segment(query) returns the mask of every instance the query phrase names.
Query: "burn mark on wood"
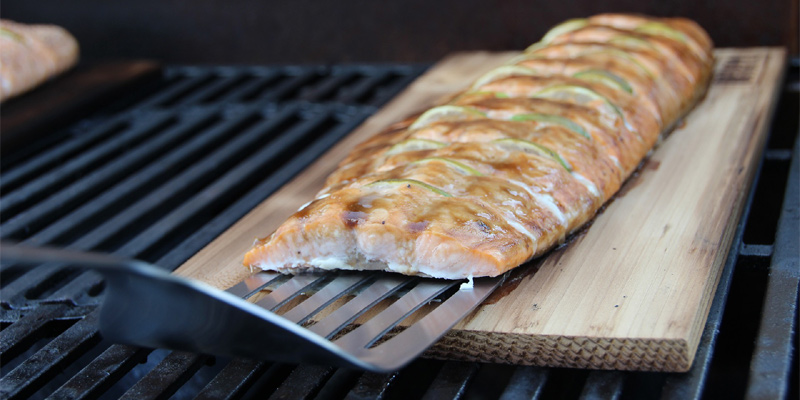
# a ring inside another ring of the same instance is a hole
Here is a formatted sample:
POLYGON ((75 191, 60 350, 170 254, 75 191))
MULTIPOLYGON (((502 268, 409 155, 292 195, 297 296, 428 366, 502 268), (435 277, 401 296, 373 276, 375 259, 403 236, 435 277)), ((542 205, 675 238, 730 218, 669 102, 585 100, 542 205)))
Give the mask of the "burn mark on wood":
POLYGON ((733 56, 728 58, 723 65, 717 72, 714 79, 716 83, 749 83, 755 75, 759 62, 760 57, 753 55, 743 55, 741 56, 733 56))

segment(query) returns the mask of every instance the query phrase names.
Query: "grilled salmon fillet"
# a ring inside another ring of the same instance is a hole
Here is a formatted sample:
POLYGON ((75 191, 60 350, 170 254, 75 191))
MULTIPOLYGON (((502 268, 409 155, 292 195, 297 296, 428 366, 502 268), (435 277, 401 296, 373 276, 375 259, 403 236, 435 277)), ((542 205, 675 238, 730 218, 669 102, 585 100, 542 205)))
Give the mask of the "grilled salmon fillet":
POLYGON ((356 147, 326 181, 325 188, 267 238, 258 239, 243 261, 246 266, 291 273, 312 269, 386 270, 404 274, 453 279, 498 275, 547 251, 592 218, 617 191, 656 143, 660 134, 667 131, 700 100, 709 83, 714 60, 710 38, 695 22, 679 18, 653 18, 631 15, 607 14, 567 21, 551 29, 542 40, 502 66, 486 74, 448 102, 393 125, 356 147))
POLYGON ((50 25, 29 25, 3 19, 0 22, 0 101, 4 101, 31 89, 49 78, 69 69, 77 63, 79 50, 77 41, 72 35, 61 27, 50 25))

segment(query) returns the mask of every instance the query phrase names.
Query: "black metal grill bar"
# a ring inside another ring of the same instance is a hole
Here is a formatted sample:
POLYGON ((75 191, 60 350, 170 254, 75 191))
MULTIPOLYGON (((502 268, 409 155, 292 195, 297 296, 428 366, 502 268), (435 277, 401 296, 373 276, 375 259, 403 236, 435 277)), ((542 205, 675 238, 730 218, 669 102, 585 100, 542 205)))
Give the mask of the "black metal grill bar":
POLYGON ((46 228, 26 239, 26 243, 37 244, 68 243, 75 240, 77 235, 103 220, 102 215, 112 215, 129 203, 163 181, 169 172, 178 171, 187 165, 186 161, 201 154, 204 150, 219 143, 224 137, 231 125, 239 121, 235 121, 222 124, 215 129, 209 129, 198 133, 198 129, 209 128, 216 122, 215 116, 205 116, 195 115, 186 117, 184 121, 185 125, 175 128, 170 132, 162 133, 163 137, 194 135, 185 144, 161 159, 159 163, 149 163, 129 176, 122 179, 98 196, 56 221, 52 221, 46 228))
POLYGON ((330 76, 325 79, 318 85, 316 87, 308 88, 302 93, 302 99, 311 102, 318 102, 327 101, 333 99, 337 91, 359 78, 359 74, 354 71, 345 71, 344 73, 336 74, 330 76))
POLYGON ((289 375, 269 398, 272 399, 309 399, 314 397, 333 374, 335 369, 330 367, 307 365, 300 365, 292 371, 289 375))
POLYGON ((257 79, 256 81, 245 90, 238 94, 238 97, 234 98, 228 95, 228 102, 242 102, 247 103, 256 100, 262 94, 268 91, 282 80, 286 78, 286 75, 282 72, 274 71, 271 75, 257 79))
POLYGON ((11 323, 8 327, 2 331, 2 335, 0 335, 0 354, 5 364, 25 350, 25 347, 35 340, 33 333, 39 330, 46 324, 56 318, 65 319, 80 318, 87 314, 87 309, 83 307, 69 307, 65 305, 43 305, 31 310, 17 311, 18 318, 3 321, 11 323))
POLYGON ((51 378, 58 373, 60 368, 77 358, 100 340, 94 329, 97 323, 95 314, 91 313, 71 327, 10 372, 0 380, 0 397, 11 399, 27 397, 36 392, 44 381, 51 378))
POLYGON ((592 400, 596 399, 617 400, 621 397, 625 380, 625 376, 622 372, 616 371, 594 371, 589 374, 580 397, 581 400, 592 400))
POLYGON ((789 387, 792 351, 792 339, 797 317, 798 286, 800 282, 800 244, 797 240, 800 236, 800 205, 797 200, 800 196, 800 140, 795 145, 785 196, 769 272, 769 277, 760 326, 752 361, 747 388, 746 399, 785 398, 789 387))
POLYGON ((248 80, 246 85, 240 85, 232 89, 215 99, 219 103, 226 104, 243 102, 243 99, 250 97, 254 97, 259 90, 258 88, 264 88, 279 78, 280 74, 277 70, 271 70, 258 74, 248 74, 251 78, 248 80))
POLYGON ((255 99, 262 101, 270 101, 275 102, 288 100, 289 99, 297 94, 303 86, 312 84, 322 78, 322 74, 318 71, 303 71, 303 72, 289 77, 281 81, 267 92, 256 94, 255 99))
POLYGON ((230 75, 232 76, 221 77, 212 83, 205 85, 194 91, 190 94, 180 99, 180 104, 202 104, 207 102, 206 100, 222 93, 246 82, 250 77, 243 74, 230 75))
POLYGON ((170 90, 159 95, 147 102, 144 106, 172 107, 177 105, 181 99, 195 91, 207 85, 212 84, 215 80, 219 79, 219 76, 210 72, 208 72, 192 79, 188 79, 181 83, 175 85, 170 90))
POLYGON ((161 147, 170 144, 159 141, 148 141, 144 146, 139 146, 145 139, 174 121, 171 116, 164 114, 155 116, 143 124, 122 134, 118 140, 110 141, 95 148, 71 162, 17 190, 4 196, 0 212, 14 216, 0 226, 3 239, 20 237, 25 232, 38 228, 33 224, 55 217, 59 211, 77 204, 99 190, 112 184, 115 177, 129 169, 146 162, 149 157, 161 147), (36 204, 36 209, 24 213, 20 212, 36 204), (89 175, 81 177, 83 173, 90 169, 89 175))
MULTIPOLYGON (((112 236, 129 230, 131 225, 139 221, 150 213, 170 200, 174 195, 182 190, 190 190, 190 184, 200 184, 207 174, 217 166, 216 159, 195 165, 174 177, 154 191, 149 192, 146 196, 124 210, 127 212, 121 212, 106 220, 100 225, 67 247, 79 250, 87 250, 100 248, 112 236)), ((267 127, 268 122, 264 122, 251 127, 235 140, 226 143, 218 152, 231 158, 236 155, 235 151, 242 151, 255 140, 261 128, 267 127)), ((38 268, 30 272, 5 288, 3 296, 13 302, 16 295, 30 285, 30 281, 36 277, 42 277, 53 273, 38 268)), ((148 161, 146 152, 136 152, 136 158, 129 164, 125 164, 125 169, 129 170, 148 161)), ((119 175, 106 177, 92 189, 94 191, 102 190, 106 181, 113 179, 119 180, 119 175)), ((225 126, 228 130, 246 121, 251 116, 245 115, 225 126)), ((128 257, 134 254, 120 254, 128 257)), ((221 129, 220 135, 227 133, 221 129)), ((172 139, 172 135, 167 135, 166 138, 172 139)), ((152 150, 153 146, 146 146, 152 150)))
POLYGON ((299 100, 321 103, 329 102, 373 106, 382 104, 411 82, 425 67, 419 66, 362 66, 346 67, 292 66, 286 67, 218 67, 214 68, 174 67, 167 70, 167 76, 173 76, 174 80, 157 93, 145 98, 133 107, 137 109, 162 108, 182 108, 215 102, 221 104, 243 104, 262 101, 279 102, 299 100))
POLYGON ((375 89, 374 99, 369 100, 368 104, 378 105, 383 104, 392 98, 398 92, 410 84, 415 78, 417 74, 411 74, 407 73, 399 74, 394 73, 390 75, 390 79, 386 84, 386 86, 382 86, 375 89))
POLYGON ((458 399, 465 393, 467 386, 473 377, 477 374, 480 364, 463 362, 446 362, 435 379, 433 383, 422 398, 426 400, 451 399, 458 399))
POLYGON ((172 79, 165 81, 160 89, 155 93, 143 99, 137 104, 132 107, 136 109, 145 109, 158 106, 166 102, 170 99, 178 97, 182 94, 192 90, 193 87, 198 87, 203 84, 204 80, 210 79, 211 73, 207 73, 200 77, 190 77, 173 74, 172 79))
POLYGON ((171 353, 157 366, 126 392, 120 399, 133 400, 162 399, 167 399, 172 395, 198 370, 202 367, 208 356, 205 356, 176 351, 171 353))
POLYGON ((225 400, 237 398, 241 396, 251 387, 255 379, 266 369, 268 363, 244 359, 234 359, 198 394, 195 400, 225 400))
POLYGON ((357 380, 352 389, 344 398, 347 400, 366 400, 371 399, 380 400, 386 398, 387 391, 397 377, 397 373, 389 374, 381 374, 366 372, 357 380))
POLYGON ((739 254, 743 256, 768 257, 772 256, 773 250, 773 245, 749 244, 742 243, 739 250, 739 254))
MULTIPOLYGON (((167 115, 155 118, 139 129, 127 130, 121 135, 112 140, 108 140, 90 150, 81 153, 79 157, 56 166, 53 170, 34 179, 15 191, 6 192, 3 197, 3 202, 0 206, 0 213, 4 214, 2 220, 6 221, 10 216, 35 204, 44 196, 70 183, 84 172, 99 167, 134 144, 143 141, 149 132, 149 128, 157 127, 169 119, 167 115)), ((7 230, 12 228, 14 224, 3 223, 3 237, 8 237, 7 230)))
MULTIPOLYGON (((102 214, 113 215, 125 202, 146 192, 149 185, 155 185, 165 174, 178 168, 181 162, 185 162, 183 153, 194 151, 199 138, 192 139, 185 148, 168 155, 161 165, 155 165, 149 162, 157 159, 167 146, 173 146, 183 140, 189 139, 200 129, 214 122, 212 118, 198 115, 185 118, 182 125, 174 126, 160 133, 157 138, 141 148, 133 150, 126 156, 115 160, 115 174, 93 175, 94 179, 84 178, 78 188, 68 187, 52 196, 55 200, 37 205, 36 210, 14 219, 17 229, 25 229, 26 242, 33 244, 66 243, 75 239, 71 237, 89 225, 103 219, 102 214), (57 199, 69 199, 75 191, 83 189, 88 186, 100 186, 101 191, 93 198, 85 201, 74 210, 59 208, 57 199), (47 227, 37 232, 31 229, 31 225, 47 227), (100 184, 109 180, 113 182, 107 186, 100 184), (128 177, 124 176, 129 172, 133 173, 128 177), (54 216, 55 211, 61 215, 54 216)), ((219 129, 209 131, 219 136, 223 136, 227 127, 223 126, 219 129)))
POLYGON ((516 368, 499 400, 532 399, 540 399, 549 376, 549 370, 541 367, 520 367, 516 368))
POLYGON ((341 93, 337 99, 346 103, 363 103, 368 102, 370 93, 377 89, 383 83, 388 80, 392 75, 388 72, 382 72, 365 77, 351 87, 348 88, 341 93))
POLYGON ((25 184, 29 184, 39 178, 43 177, 45 173, 75 156, 81 154, 89 147, 116 134, 125 129, 126 125, 121 119, 117 118, 100 124, 86 131, 76 133, 68 140, 58 143, 40 155, 20 162, 16 165, 12 165, 8 168, 4 165, 2 176, 0 176, 0 189, 4 193, 8 193, 25 184))
POLYGON ((125 374, 145 359, 151 350, 121 345, 112 345, 48 397, 52 400, 75 400, 91 398, 96 398, 115 383, 125 374))
POLYGON ((788 149, 771 149, 766 151, 765 156, 766 159, 772 161, 787 161, 792 159, 792 150, 788 149))

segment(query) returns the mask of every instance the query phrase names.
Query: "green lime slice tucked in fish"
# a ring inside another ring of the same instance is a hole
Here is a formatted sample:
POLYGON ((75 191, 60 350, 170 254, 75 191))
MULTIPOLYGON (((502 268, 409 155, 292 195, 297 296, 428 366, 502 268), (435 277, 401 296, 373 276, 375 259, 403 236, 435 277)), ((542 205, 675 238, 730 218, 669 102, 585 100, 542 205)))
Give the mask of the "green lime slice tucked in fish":
POLYGON ((632 55, 620 49, 614 48, 607 48, 600 50, 594 50, 583 53, 581 55, 603 54, 625 60, 641 70, 650 78, 654 78, 656 75, 652 70, 643 64, 632 55))
POLYGON ((525 114, 521 114, 515 115, 510 118, 511 121, 533 121, 561 125, 589 139, 592 139, 586 130, 580 125, 565 117, 551 114, 533 113, 529 113, 525 114))
POLYGON ((609 40, 609 43, 612 44, 631 49, 648 49, 653 50, 657 48, 651 43, 639 37, 628 35, 620 35, 616 36, 609 40))
POLYGON ((571 85, 556 85, 541 90, 531 97, 566 101, 580 105, 587 105, 594 102, 599 102, 607 112, 615 115, 625 121, 624 115, 620 109, 604 96, 586 87, 571 85))
POLYGON ((467 175, 478 176, 483 176, 482 173, 467 165, 458 161, 446 158, 440 157, 428 157, 409 163, 412 165, 425 163, 433 161, 437 161, 442 162, 457 170, 462 173, 467 175))
POLYGON ((652 21, 653 22, 646 22, 636 27, 633 31, 652 35, 666 37, 684 43, 688 42, 687 36, 682 32, 671 27, 664 23, 652 21))
POLYGON ((451 105, 443 105, 431 109, 422 114, 408 129, 420 129, 436 122, 467 120, 485 117, 484 113, 475 109, 467 107, 451 105))
POLYGON ((617 75, 602 69, 591 69, 579 72, 573 75, 573 77, 583 80, 600 83, 615 89, 624 91, 633 94, 633 89, 627 81, 617 75))
POLYGON ((505 65, 496 68, 488 72, 476 80, 472 87, 474 89, 478 88, 486 84, 511 76, 537 76, 537 71, 527 67, 516 65, 505 65))
POLYGON ((452 195, 443 190, 424 182, 412 179, 386 179, 368 183, 365 187, 377 188, 381 189, 384 188, 393 189, 403 187, 410 188, 414 187, 421 188, 446 197, 452 197, 452 195))
POLYGON ((502 139, 493 140, 492 142, 507 150, 514 151, 520 151, 550 159, 557 162, 564 167, 567 171, 572 172, 572 167, 563 158, 554 151, 542 145, 521 139, 513 138, 504 138, 502 139))

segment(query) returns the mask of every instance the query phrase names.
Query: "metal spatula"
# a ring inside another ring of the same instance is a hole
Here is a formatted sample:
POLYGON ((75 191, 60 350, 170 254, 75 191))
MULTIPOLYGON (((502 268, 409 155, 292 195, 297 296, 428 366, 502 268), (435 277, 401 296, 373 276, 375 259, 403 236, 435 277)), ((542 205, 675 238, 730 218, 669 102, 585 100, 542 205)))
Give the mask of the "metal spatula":
POLYGON ((4 263, 60 263, 93 269, 102 274, 109 285, 100 313, 100 332, 109 340, 138 346, 168 348, 210 354, 290 362, 306 362, 386 372, 397 370, 418 356, 484 300, 503 281, 504 277, 475 279, 472 288, 457 281, 417 278, 385 273, 349 272, 299 275, 291 277, 274 273, 257 272, 226 291, 219 290, 201 282, 179 277, 144 262, 120 258, 113 255, 11 245, 0 245, 0 260, 4 263), (394 328, 407 317, 421 310, 426 305, 433 309, 398 334, 394 328), (270 293, 254 302, 247 301, 265 288, 272 289, 270 293), (359 317, 358 326, 352 323, 359 317))

